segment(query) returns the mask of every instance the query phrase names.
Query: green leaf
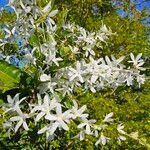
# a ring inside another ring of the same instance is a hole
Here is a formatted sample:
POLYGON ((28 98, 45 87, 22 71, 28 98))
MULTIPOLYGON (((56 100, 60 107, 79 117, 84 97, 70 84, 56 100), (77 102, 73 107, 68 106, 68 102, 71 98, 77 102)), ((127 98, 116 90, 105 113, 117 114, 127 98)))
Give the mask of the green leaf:
POLYGON ((39 44, 39 40, 37 36, 34 34, 32 35, 31 36, 29 40, 29 43, 33 46, 37 46, 39 44))
POLYGON ((61 48, 60 49, 60 54, 63 58, 63 56, 66 56, 70 53, 68 52, 72 52, 71 51, 69 47, 63 47, 61 48))
POLYGON ((18 88, 17 84, 19 83, 20 79, 21 71, 17 68, 15 66, 11 65, 6 62, 1 60, 0 63, 0 89, 2 92, 6 92, 6 91, 11 89, 18 88))

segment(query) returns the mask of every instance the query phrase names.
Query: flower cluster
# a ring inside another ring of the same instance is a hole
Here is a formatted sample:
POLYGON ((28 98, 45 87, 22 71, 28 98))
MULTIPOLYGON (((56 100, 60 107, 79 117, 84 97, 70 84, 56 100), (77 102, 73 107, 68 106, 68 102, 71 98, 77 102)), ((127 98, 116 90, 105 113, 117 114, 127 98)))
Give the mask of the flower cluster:
MULTIPOLYGON (((86 105, 84 105, 80 108, 75 100, 73 100, 73 104, 70 109, 66 109, 66 107, 61 103, 60 102, 59 98, 55 96, 51 97, 47 94, 43 97, 39 94, 37 94, 37 99, 38 103, 36 104, 28 104, 29 109, 28 107, 29 112, 25 111, 22 107, 28 102, 24 101, 28 98, 27 97, 23 97, 23 98, 19 100, 19 95, 21 94, 17 93, 13 98, 9 95, 8 94, 7 99, 8 103, 7 103, 3 106, 4 114, 8 113, 8 112, 13 114, 4 124, 4 126, 9 132, 14 131, 16 133, 22 126, 27 132, 30 128, 28 124, 29 120, 34 120, 35 125, 37 125, 41 120, 43 121, 45 126, 36 133, 41 134, 46 133, 47 139, 50 140, 56 135, 55 133, 57 129, 68 131, 69 129, 68 124, 69 124, 71 120, 78 123, 77 128, 81 130, 80 131, 75 137, 79 137, 80 141, 84 139, 86 134, 89 135, 94 136, 99 139, 98 140, 95 144, 97 145, 101 143, 101 144, 105 145, 109 138, 105 137, 103 133, 107 126, 113 122, 113 114, 112 112, 106 115, 104 119, 101 124, 96 124, 96 120, 94 119, 89 119, 89 114, 85 113, 86 109, 87 109, 86 105)), ((122 127, 118 125, 117 130, 118 130, 118 134, 125 134, 122 127)))
MULTIPOLYGON (((113 123, 112 112, 105 116, 105 117, 101 124, 97 124, 95 119, 89 119, 89 114, 85 113, 86 109, 86 104, 79 109, 77 102, 73 100, 73 105, 68 109, 61 100, 61 95, 65 96, 71 94, 79 88, 82 88, 86 90, 90 90, 94 93, 105 87, 117 87, 127 83, 128 86, 132 85, 135 80, 139 83, 139 87, 145 81, 144 76, 140 73, 145 69, 141 66, 145 63, 141 58, 142 54, 139 54, 136 58, 132 53, 130 54, 131 60, 128 62, 134 64, 130 66, 126 66, 121 63, 123 61, 124 57, 117 59, 113 56, 110 57, 106 56, 103 58, 97 58, 94 49, 95 47, 102 48, 102 43, 107 43, 107 39, 114 33, 104 25, 101 26, 99 31, 95 32, 87 32, 84 28, 70 24, 65 24, 62 29, 69 31, 70 33, 67 38, 73 40, 67 45, 73 54, 83 54, 82 58, 77 59, 72 65, 66 65, 62 67, 59 62, 64 60, 59 54, 57 43, 55 40, 54 32, 57 28, 55 23, 52 17, 56 15, 57 10, 52 10, 51 5, 51 1, 43 8, 38 7, 35 0, 9 0, 9 4, 15 11, 17 18, 15 23, 10 27, 5 28, 5 38, 0 40, 0 46, 4 46, 5 44, 14 40, 13 38, 17 35, 21 40, 17 41, 21 54, 25 60, 37 69, 38 73, 36 78, 40 84, 36 84, 36 94, 32 97, 33 101, 26 102, 27 96, 19 100, 19 93, 13 98, 8 95, 7 99, 8 103, 3 108, 5 113, 11 113, 11 118, 3 125, 10 130, 7 131, 11 132, 12 131, 17 132, 22 127, 26 130, 30 129, 29 122, 34 120, 35 125, 42 121, 44 127, 39 128, 38 134, 46 133, 48 141, 56 135, 56 130, 69 130, 69 125, 70 121, 76 122, 77 128, 81 130, 77 136, 82 140, 84 139, 86 134, 96 137, 98 139, 95 145, 101 144, 104 145, 111 139, 105 136, 103 132, 109 125, 113 123), (41 30, 47 31, 49 41, 40 42, 36 45, 32 45, 26 49, 23 45, 29 44, 29 37, 35 32, 41 30), (51 68, 55 68, 55 71, 51 72, 51 68), (38 63, 41 57, 42 62, 38 63), (23 44, 19 45, 21 44, 23 39, 23 44)), ((4 56, 0 52, 0 58, 4 59, 9 62, 17 66, 19 62, 15 54, 13 56, 4 56)), ((122 125, 118 125, 117 129, 119 134, 125 134, 122 125)), ((125 140, 125 136, 119 135, 118 140, 125 140)))
POLYGON ((46 25, 47 29, 45 30, 50 33, 56 29, 56 27, 55 23, 52 19, 51 17, 55 16, 57 14, 57 10, 55 10, 51 11, 51 1, 43 8, 38 7, 37 5, 37 1, 35 0, 21 0, 13 1, 15 0, 10 0, 8 5, 13 8, 16 14, 17 18, 15 24, 15 31, 20 34, 26 38, 29 38, 32 33, 37 29, 42 29, 40 26, 40 22, 43 21, 46 25))
MULTIPOLYGON (((6 36, 2 39, 0 39, 0 47, 4 48, 5 44, 10 43, 17 43, 17 44, 19 48, 19 52, 17 52, 23 57, 21 59, 17 58, 15 60, 12 56, 6 56, 5 60, 12 64, 16 65, 16 66, 21 68, 25 66, 26 64, 31 63, 35 64, 36 59, 34 58, 33 57, 34 50, 36 47, 32 50, 31 48, 27 46, 29 43, 29 39, 31 35, 32 34, 33 34, 37 31, 43 31, 42 27, 41 29, 41 24, 46 25, 46 32, 50 34, 56 29, 56 25, 52 18, 54 16, 57 14, 58 10, 51 10, 51 1, 43 8, 38 7, 37 4, 36 0, 19 0, 13 1, 15 0, 10 0, 8 4, 13 9, 16 14, 17 19, 16 20, 14 24, 4 26, 3 30, 6 36), (25 52, 26 53, 22 56, 23 52, 25 52), (10 60, 10 57, 13 58, 13 59, 10 60), (16 62, 12 62, 11 60, 15 61, 16 62)), ((56 62, 57 63, 54 59, 55 59, 55 52, 52 53, 51 53, 47 56, 47 60, 51 59, 56 62), (51 54, 51 58, 50 57, 51 54)), ((50 48, 49 45, 48 48, 50 48)))
POLYGON ((76 62, 75 67, 70 66, 63 68, 59 69, 58 71, 52 79, 50 75, 45 74, 45 73, 41 75, 40 80, 45 83, 41 83, 40 87, 41 91, 42 92, 49 91, 52 93, 55 91, 61 91, 65 94, 63 95, 69 94, 69 95, 78 88, 82 86, 85 90, 89 89, 94 93, 106 87, 116 87, 120 86, 124 84, 127 84, 127 86, 133 85, 133 82, 136 80, 140 88, 141 84, 143 84, 145 80, 145 76, 139 72, 141 71, 139 70, 143 70, 145 69, 141 67, 144 63, 142 59, 140 59, 141 55, 141 54, 138 55, 134 61, 133 56, 131 52, 131 57, 132 61, 128 61, 133 63, 133 67, 129 66, 131 67, 126 68, 126 66, 120 63, 123 61, 124 57, 119 57, 121 58, 117 59, 113 56, 111 56, 111 60, 107 55, 105 58, 94 59, 93 57, 89 57, 89 62, 86 63, 84 60, 76 62), (59 79, 59 82, 56 81, 59 79), (138 57, 138 61, 136 60, 138 57), (47 81, 46 83, 44 82, 47 81))
POLYGON ((80 27, 80 26, 68 23, 63 26, 63 29, 71 33, 66 37, 74 39, 73 43, 73 47, 72 45, 69 45, 70 49, 71 49, 72 53, 76 54, 80 53, 84 53, 86 57, 93 56, 95 56, 94 48, 97 47, 103 48, 102 47, 102 43, 106 43, 106 42, 111 35, 115 33, 112 33, 111 29, 109 29, 105 26, 107 25, 102 25, 98 31, 96 32, 89 32, 82 27, 80 27))

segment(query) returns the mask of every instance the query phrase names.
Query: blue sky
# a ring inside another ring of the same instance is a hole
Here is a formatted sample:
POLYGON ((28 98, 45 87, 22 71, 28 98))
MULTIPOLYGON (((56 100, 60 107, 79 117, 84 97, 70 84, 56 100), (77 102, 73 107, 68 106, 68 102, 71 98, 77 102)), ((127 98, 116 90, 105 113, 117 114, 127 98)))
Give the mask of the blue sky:
MULTIPOLYGON (((142 1, 144 0, 137 0, 136 3, 137 4, 136 7, 139 11, 142 11, 144 8, 148 8, 147 9, 150 14, 150 1, 144 2, 142 1)), ((122 10, 118 10, 118 12, 121 16, 125 16, 125 12, 122 10)))
POLYGON ((0 0, 0 7, 2 7, 6 5, 8 3, 7 0, 0 0))

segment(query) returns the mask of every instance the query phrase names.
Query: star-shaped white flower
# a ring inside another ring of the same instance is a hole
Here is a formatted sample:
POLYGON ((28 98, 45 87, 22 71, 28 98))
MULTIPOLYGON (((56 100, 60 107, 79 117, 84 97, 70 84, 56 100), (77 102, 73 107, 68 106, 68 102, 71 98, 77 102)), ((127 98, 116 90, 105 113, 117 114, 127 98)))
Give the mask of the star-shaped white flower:
POLYGON ((18 106, 16 110, 16 111, 18 114, 18 116, 11 117, 10 120, 11 122, 15 122, 18 121, 17 125, 15 127, 15 132, 19 131, 18 130, 21 126, 22 125, 25 130, 29 130, 28 126, 26 122, 26 119, 29 118, 29 115, 27 114, 22 113, 22 112, 18 106))
POLYGON ((132 54, 134 53, 130 53, 131 61, 127 61, 134 64, 133 65, 136 69, 141 70, 145 70, 145 68, 141 67, 144 63, 143 59, 141 59, 142 55, 142 53, 138 54, 136 57, 132 54))
POLYGON ((47 94, 44 96, 43 103, 42 102, 42 98, 41 98, 39 94, 38 96, 38 105, 35 105, 33 109, 31 110, 31 114, 37 112, 38 112, 38 113, 35 119, 35 122, 38 122, 41 118, 45 116, 45 117, 50 114, 53 109, 59 105, 60 105, 56 99, 57 98, 53 98, 51 101, 48 95, 47 94))
POLYGON ((112 112, 108 114, 107 114, 104 119, 103 122, 111 122, 113 119, 112 120, 113 112, 112 112))
POLYGON ((93 119, 89 120, 84 118, 82 121, 84 121, 78 125, 78 128, 80 128, 84 129, 85 126, 85 133, 88 134, 92 134, 91 127, 93 126, 93 122, 94 123, 97 121, 93 119))
POLYGON ((68 74, 70 78, 69 80, 72 81, 76 78, 78 78, 81 83, 85 82, 84 81, 82 76, 83 72, 81 64, 78 60, 76 64, 76 69, 70 67, 69 69, 69 73, 68 74))
POLYGON ((117 131, 122 134, 126 134, 124 130, 122 129, 124 129, 124 125, 123 124, 119 124, 117 127, 117 131))
POLYGON ((52 82, 51 80, 51 76, 50 75, 42 74, 40 77, 40 81, 45 82, 43 84, 39 86, 40 92, 40 93, 44 93, 45 91, 50 90, 51 93, 54 93, 54 89, 57 84, 56 82, 52 82))
POLYGON ((26 97, 23 98, 19 100, 19 97, 20 93, 17 93, 13 98, 9 95, 7 95, 7 99, 8 103, 6 103, 6 106, 5 104, 4 109, 7 110, 3 113, 6 113, 10 111, 16 111, 16 110, 19 106, 22 101, 26 99, 26 97))
POLYGON ((79 110, 77 102, 74 100, 73 99, 73 103, 74 105, 71 110, 73 114, 73 119, 76 119, 78 117, 83 118, 81 119, 86 118, 88 117, 88 114, 83 114, 83 112, 87 109, 85 104, 84 106, 82 106, 79 110))
POLYGON ((61 128, 63 128, 65 130, 69 130, 68 125, 67 127, 67 123, 69 123, 69 122, 73 115, 72 115, 70 110, 68 110, 64 112, 62 112, 62 108, 61 105, 58 105, 56 108, 56 114, 48 114, 45 118, 53 122, 51 127, 50 129, 50 133, 52 136, 58 127, 61 128))
POLYGON ((109 138, 105 136, 101 135, 100 137, 95 144, 97 146, 99 144, 106 145, 107 141, 111 138, 109 138))

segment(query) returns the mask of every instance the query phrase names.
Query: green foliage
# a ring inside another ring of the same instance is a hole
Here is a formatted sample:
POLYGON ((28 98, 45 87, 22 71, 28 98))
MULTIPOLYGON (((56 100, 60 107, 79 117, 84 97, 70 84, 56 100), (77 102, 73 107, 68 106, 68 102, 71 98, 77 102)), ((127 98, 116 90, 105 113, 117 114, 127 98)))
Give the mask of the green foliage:
POLYGON ((4 92, 11 89, 18 88, 18 87, 17 83, 18 84, 20 80, 21 71, 12 65, 9 64, 4 61, 1 60, 0 63, 0 89, 3 93, 4 92))
MULTIPOLYGON (((83 94, 79 93, 76 94, 78 95, 69 99, 77 99, 80 104, 81 105, 86 104, 91 118, 94 118, 100 123, 104 117, 108 112, 114 112, 116 120, 116 124, 119 120, 124 123, 126 131, 129 135, 127 136, 128 140, 124 142, 120 143, 122 144, 117 143, 117 140, 112 141, 107 145, 104 148, 103 146, 98 149, 105 149, 103 150, 112 149, 112 150, 119 149, 141 149, 146 150, 150 147, 148 143, 150 142, 149 135, 149 130, 150 122, 149 124, 150 111, 149 113, 150 98, 149 89, 147 88, 146 87, 149 86, 148 82, 144 85, 145 87, 144 89, 143 86, 141 89, 133 87, 134 88, 122 87, 118 88, 114 90, 113 89, 101 90, 101 92, 95 94, 87 92, 83 94), (136 132, 137 130, 139 135, 138 140, 136 140, 132 138, 132 134, 136 132)), ((76 141, 69 140, 71 139, 66 136, 69 135, 76 135, 73 133, 77 130, 74 127, 74 130, 70 130, 71 134, 69 133, 65 133, 68 134, 56 140, 59 144, 59 147, 63 147, 65 149, 74 149, 73 146, 77 147, 77 149, 95 149, 94 143, 94 139, 90 139, 90 137, 87 137, 86 140, 81 143, 79 143, 78 139, 72 139, 76 141), (59 141, 63 141, 64 139, 65 143, 65 144, 60 143, 59 141)), ((114 133, 115 127, 110 126, 112 127, 107 130, 110 132, 104 132, 104 135, 107 136, 112 137, 113 140, 116 136, 115 131, 114 133)))
POLYGON ((10 24, 15 21, 16 17, 15 17, 14 13, 11 13, 4 9, 4 10, 0 12, 0 24, 4 24, 3 25, 7 23, 8 24, 10 24))
MULTIPOLYGON (((74 22, 88 29, 93 31, 97 30, 102 23, 106 24, 111 29, 114 34, 109 40, 106 46, 104 45, 103 49, 96 49, 97 55, 102 56, 109 55, 113 54, 118 57, 123 55, 127 55, 131 52, 135 54, 142 53, 146 61, 145 66, 149 67, 149 59, 146 59, 146 56, 150 56, 150 48, 149 50, 150 43, 149 39, 150 31, 150 27, 144 25, 143 21, 148 15, 145 9, 141 12, 135 9, 131 9, 133 7, 126 7, 126 8, 130 8, 125 12, 132 11, 132 16, 120 17, 115 11, 116 9, 121 8, 126 9, 125 6, 121 6, 121 5, 117 8, 111 6, 109 7, 109 3, 105 1, 87 1, 85 4, 84 1, 75 1, 71 2, 66 0, 61 3, 59 0, 54 1, 58 7, 60 11, 57 18, 61 18, 64 14, 65 10, 67 10, 67 14, 65 14, 64 21, 60 21, 63 23, 67 21, 74 22), (101 10, 101 6, 105 6, 106 3, 109 8, 106 8, 103 16, 100 12, 94 16, 91 11, 91 6, 96 3, 101 10)), ((129 136, 129 140, 128 140, 120 145, 114 141, 104 148, 102 147, 99 149, 141 149, 145 150, 149 148, 150 138, 149 132, 150 124, 149 120, 150 114, 149 110, 150 100, 149 89, 150 83, 148 80, 140 89, 136 86, 131 88, 127 87, 121 87, 117 89, 110 89, 101 91, 100 93, 94 94, 87 93, 81 96, 78 93, 76 98, 80 104, 87 104, 89 112, 92 118, 94 118, 100 121, 103 117, 108 111, 113 112, 117 118, 116 122, 120 120, 125 123, 125 127, 128 133, 139 131, 139 139, 144 142, 137 141, 133 139, 129 136)), ((78 144, 79 149, 86 149, 90 146, 90 142, 82 144, 78 144)), ((66 50, 68 50, 68 47, 61 48, 62 55, 64 55, 66 50)), ((149 68, 145 73, 149 76, 149 68)), ((94 149, 92 144, 92 147, 89 149, 94 149)), ((125 4, 125 2, 122 3, 125 4)))
MULTIPOLYGON (((109 0, 74 0, 65 0, 63 1, 59 0, 55 0, 55 3, 58 8, 59 11, 61 11, 60 14, 66 10, 68 11, 66 16, 64 22, 67 21, 74 22, 79 25, 86 28, 86 29, 91 30, 98 30, 99 28, 99 24, 100 24, 103 17, 108 16, 106 15, 110 12, 109 11, 113 12, 114 10, 111 4, 111 1, 109 0), (96 4, 98 8, 98 9, 96 14, 92 13, 92 6, 96 4)), ((59 22, 59 17, 58 20, 59 22)))
POLYGON ((128 54, 131 52, 136 54, 141 53, 143 53, 144 56, 149 56, 150 54, 150 48, 149 50, 150 43, 147 34, 149 35, 149 29, 150 27, 143 25, 140 21, 135 19, 135 16, 132 17, 134 18, 127 18, 129 17, 122 18, 117 15, 113 13, 110 14, 104 18, 104 23, 112 29, 113 33, 117 33, 111 38, 110 39, 109 44, 106 46, 102 52, 103 55, 109 55, 113 53, 119 56, 128 54), (113 22, 115 23, 112 23, 113 22))
POLYGON ((111 143, 110 144, 111 148, 114 149, 133 149, 131 148, 138 149, 147 149, 147 146, 150 141, 149 140, 149 127, 150 125, 149 120, 150 114, 149 110, 150 100, 149 90, 147 89, 140 90, 140 89, 136 90, 131 88, 131 89, 121 87, 117 89, 115 90, 117 91, 109 90, 101 91, 100 93, 94 94, 95 95, 88 93, 79 98, 78 96, 79 101, 83 104, 87 104, 90 115, 91 114, 92 118, 96 118, 98 120, 102 119, 104 115, 109 111, 107 110, 114 112, 115 116, 117 118, 116 122, 117 121, 121 120, 124 124, 127 132, 130 133, 138 131, 139 133, 139 139, 143 139, 142 138, 146 140, 146 144, 142 146, 139 142, 135 143, 137 141, 130 138, 125 142, 121 143, 123 144, 119 146, 117 146, 117 142, 115 145, 115 142, 111 143))

